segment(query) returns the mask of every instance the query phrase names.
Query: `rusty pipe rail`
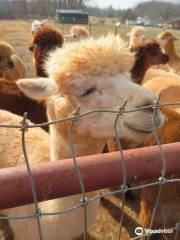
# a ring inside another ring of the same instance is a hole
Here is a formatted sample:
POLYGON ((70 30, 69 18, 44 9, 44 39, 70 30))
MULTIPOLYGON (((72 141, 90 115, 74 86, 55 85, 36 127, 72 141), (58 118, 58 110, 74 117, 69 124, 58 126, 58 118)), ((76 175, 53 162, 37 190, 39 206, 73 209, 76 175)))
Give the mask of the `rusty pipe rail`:
MULTIPOLYGON (((67 159, 58 161, 44 163, 35 165, 31 168, 35 184, 38 201, 50 200, 50 199, 82 193, 81 191, 72 159, 67 159)), ((119 162, 120 155, 118 151, 113 153, 101 154, 77 158, 81 173, 83 177, 86 192, 105 188, 119 185, 123 182, 122 175, 122 171, 119 162)), ((28 178, 28 174, 25 166, 20 167, 15 167, 0 169, 0 209, 4 209, 23 205, 33 203, 32 194, 28 178)), ((125 150, 124 154, 127 171, 127 179, 129 183, 137 183, 141 181, 154 179, 161 176, 162 164, 159 150, 157 146, 149 147, 130 150, 125 150)), ((163 150, 167 161, 167 175, 180 173, 180 143, 174 143, 172 144, 162 145, 163 150)))

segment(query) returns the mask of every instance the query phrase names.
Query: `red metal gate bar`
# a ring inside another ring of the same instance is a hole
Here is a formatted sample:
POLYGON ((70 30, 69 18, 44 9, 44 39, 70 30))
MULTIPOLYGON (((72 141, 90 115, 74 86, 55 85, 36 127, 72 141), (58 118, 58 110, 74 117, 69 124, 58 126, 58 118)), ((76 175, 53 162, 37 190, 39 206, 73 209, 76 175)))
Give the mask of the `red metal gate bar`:
MULTIPOLYGON (((81 193, 79 184, 74 167, 72 159, 67 159, 63 160, 39 164, 32 166, 32 171, 35 183, 38 199, 40 201, 81 193)), ((120 185, 122 182, 122 173, 119 160, 120 156, 119 152, 109 153, 77 158, 83 178, 86 191, 90 191, 120 185)), ((27 173, 26 167, 11 167, 13 168, 0 169, 0 209, 4 209, 27 204, 32 203, 32 196, 27 173)), ((123 151, 126 163, 127 173, 127 179, 129 183, 136 183, 143 180, 150 180, 161 176, 162 163, 159 150, 157 146, 123 151)), ((167 175, 180 173, 180 143, 175 143, 162 146, 167 162, 167 175)))

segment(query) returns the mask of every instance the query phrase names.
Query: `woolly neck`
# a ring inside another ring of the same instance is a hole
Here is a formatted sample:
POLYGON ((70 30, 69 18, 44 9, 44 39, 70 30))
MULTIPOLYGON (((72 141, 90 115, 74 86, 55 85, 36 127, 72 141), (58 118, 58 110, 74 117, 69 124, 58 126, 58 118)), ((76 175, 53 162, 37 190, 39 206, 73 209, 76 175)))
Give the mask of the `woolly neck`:
POLYGON ((144 56, 137 56, 133 66, 130 72, 131 72, 131 77, 136 83, 141 84, 142 81, 146 73, 146 72, 150 66, 151 65, 147 64, 146 59, 145 61, 144 56))
POLYGON ((169 57, 169 62, 168 64, 170 67, 173 66, 174 62, 180 57, 177 56, 175 48, 174 43, 173 41, 169 41, 166 47, 164 47, 165 52, 169 57))

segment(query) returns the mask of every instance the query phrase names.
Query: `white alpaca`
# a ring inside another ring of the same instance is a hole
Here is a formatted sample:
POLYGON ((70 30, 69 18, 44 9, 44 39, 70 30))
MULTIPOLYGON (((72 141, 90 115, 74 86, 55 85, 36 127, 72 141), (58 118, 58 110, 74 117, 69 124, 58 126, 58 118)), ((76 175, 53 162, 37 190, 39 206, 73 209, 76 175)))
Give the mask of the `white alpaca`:
MULTIPOLYGON (((121 40, 117 37, 110 36, 96 40, 92 39, 67 45, 64 49, 59 49, 52 53, 46 65, 49 78, 18 80, 19 89, 32 98, 39 100, 46 100, 48 119, 51 121, 72 115, 79 106, 82 113, 93 109, 102 108, 108 109, 112 107, 116 109, 128 99, 127 109, 148 105, 153 103, 157 96, 144 88, 130 81, 127 73, 132 67, 133 61, 127 65, 129 54, 121 45, 121 40)), ((95 113, 78 120, 73 131, 73 141, 76 147, 77 156, 87 155, 101 153, 108 138, 113 137, 114 133, 113 125, 116 116, 108 113, 95 113)), ((71 240, 83 233, 83 208, 58 216, 43 216, 41 219, 42 231, 44 240, 71 240)), ((120 129, 121 137, 142 140, 151 134, 153 130, 152 120, 153 112, 144 110, 124 115, 122 121, 118 123, 118 129, 120 129)), ((50 126, 50 141, 51 161, 71 157, 71 151, 69 146, 68 131, 71 121, 59 124, 50 126)), ((3 167, 20 164, 22 154, 19 137, 14 138, 14 132, 17 131, 20 137, 20 132, 16 130, 10 131, 1 128, 0 131, 0 139, 1 151, 5 151, 3 157, 0 153, 0 161, 4 163, 3 167), (7 146, 13 150, 8 154, 7 146), (14 148, 16 161, 14 164, 14 148)), ((27 131, 27 146, 29 154, 29 159, 31 163, 48 161, 48 135, 40 136, 39 131, 43 132, 43 130, 36 129, 27 131)), ((33 218, 29 220, 17 221, 10 221, 11 226, 16 240, 38 240, 38 234, 36 220, 33 218)), ((75 205, 80 202, 80 195, 68 197, 44 202, 39 204, 42 212, 48 212, 61 211, 75 205)), ((32 214, 34 208, 32 204, 26 206, 5 210, 4 209, 3 214, 10 215, 19 215, 32 214)), ((88 205, 88 228, 95 222, 98 211, 99 202, 97 201, 88 205)), ((20 119, 14 115, 1 110, 0 115, 0 124, 5 123, 17 123, 20 119)), ((159 121, 156 122, 158 126, 162 124, 164 119, 159 111, 159 121)), ((88 198, 96 193, 87 193, 88 198)), ((52 184, 48 182, 50 188, 52 184)))
POLYGON ((47 19, 40 21, 39 20, 35 20, 32 22, 31 29, 32 35, 34 33, 40 28, 45 25, 45 23, 49 20, 47 19))

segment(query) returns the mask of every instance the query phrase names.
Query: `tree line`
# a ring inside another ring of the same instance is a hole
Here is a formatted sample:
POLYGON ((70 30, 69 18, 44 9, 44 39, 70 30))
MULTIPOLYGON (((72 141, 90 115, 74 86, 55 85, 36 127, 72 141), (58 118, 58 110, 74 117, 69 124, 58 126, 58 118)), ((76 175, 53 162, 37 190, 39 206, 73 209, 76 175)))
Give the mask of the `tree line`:
POLYGON ((103 17, 118 18, 121 22, 125 22, 126 19, 135 20, 139 16, 148 15, 152 19, 157 22, 164 22, 179 18, 180 18, 180 4, 176 3, 160 1, 149 1, 144 3, 138 4, 135 8, 125 10, 115 9, 111 6, 105 9, 100 9, 96 7, 90 7, 89 2, 90 4, 91 0, 0 0, 0 19, 9 18, 45 18, 50 17, 54 18, 56 13, 56 9, 84 9, 90 13, 88 14, 99 17, 103 17))
POLYGON ((55 15, 56 9, 60 8, 63 9, 82 9, 86 8, 87 0, 0 0, 0 17, 1 19, 6 18, 26 18, 41 17, 45 18, 50 17, 54 17, 55 15))

